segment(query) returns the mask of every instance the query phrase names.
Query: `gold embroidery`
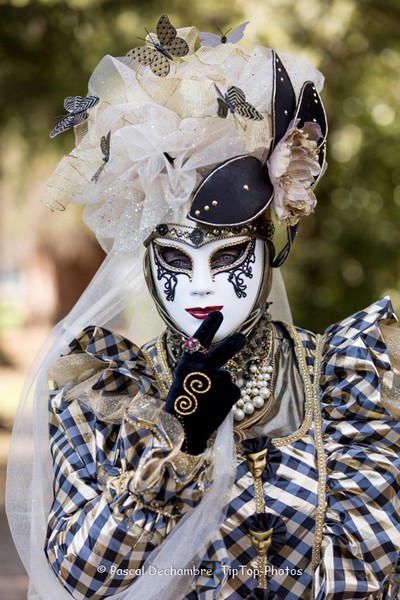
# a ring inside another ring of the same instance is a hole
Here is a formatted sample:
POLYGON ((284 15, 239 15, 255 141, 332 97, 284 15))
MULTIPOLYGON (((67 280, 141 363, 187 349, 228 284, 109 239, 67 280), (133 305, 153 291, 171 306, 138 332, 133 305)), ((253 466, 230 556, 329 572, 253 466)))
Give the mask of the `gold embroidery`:
POLYGON ((259 576, 259 580, 258 578, 259 585, 258 587, 262 589, 267 589, 266 565, 266 556, 264 555, 260 555, 258 556, 259 576))
MULTIPOLYGON (((315 533, 313 546, 312 565, 315 570, 320 560, 320 550, 323 533, 323 527, 326 504, 326 466, 321 427, 322 427, 322 419, 320 408, 319 374, 321 361, 323 340, 322 336, 317 336, 314 363, 314 386, 311 382, 309 366, 307 366, 305 352, 299 335, 293 325, 289 323, 284 323, 294 342, 296 354, 298 358, 299 368, 303 380, 305 393, 305 417, 299 429, 289 436, 272 439, 273 446, 280 447, 288 445, 298 440, 308 432, 312 424, 314 411, 316 415, 315 432, 315 442, 318 470, 318 502, 316 512, 316 518, 315 533)), ((264 512, 264 499, 261 478, 254 479, 255 497, 257 512, 264 512)), ((164 376, 172 382, 172 376, 165 359, 164 351, 162 347, 162 336, 157 339, 157 349, 164 376)), ((243 439, 240 431, 239 442, 243 439)), ((312 598, 315 593, 312 591, 312 598)))
POLYGON ((232 242, 227 243, 218 247, 208 258, 208 266, 212 281, 215 281, 215 275, 222 272, 232 269, 236 268, 242 264, 246 260, 248 255, 250 251, 254 245, 254 240, 247 237, 242 240, 236 240, 232 242), (247 243, 245 251, 231 264, 220 267, 213 269, 211 265, 214 254, 219 251, 223 249, 235 246, 243 243, 247 243))
POLYGON ((197 477, 202 476, 201 471, 208 468, 211 463, 210 458, 210 452, 206 452, 196 456, 183 453, 176 449, 182 444, 183 434, 182 425, 176 417, 161 410, 161 406, 154 406, 153 402, 149 407, 138 400, 130 408, 137 411, 135 419, 131 418, 127 410, 124 417, 127 422, 138 428, 143 428, 152 432, 159 442, 166 447, 171 454, 165 461, 165 466, 171 465, 172 468, 170 473, 177 485, 183 488, 197 477), (166 436, 161 433, 154 422, 156 419, 159 424, 166 436), (183 476, 186 481, 181 481, 183 476))
MULTIPOLYGON (((268 452, 266 449, 256 453, 251 453, 247 455, 247 464, 253 476, 256 508, 256 513, 265 513, 265 507, 263 485, 261 476, 266 464, 266 460, 268 452)), ((253 546, 256 550, 258 555, 258 587, 262 589, 267 589, 266 564, 266 556, 271 544, 273 529, 271 529, 266 532, 256 532, 249 529, 249 533, 253 546)))
POLYGON ((265 512, 264 497, 262 482, 262 481, 261 477, 256 477, 254 480, 255 502, 256 500, 256 512, 259 513, 265 512))
POLYGON ((181 476, 186 477, 198 471, 204 462, 204 455, 192 455, 179 451, 175 457, 171 461, 171 463, 176 470, 181 476))
POLYGON ((177 397, 174 402, 174 411, 180 415, 185 416, 195 413, 198 407, 198 402, 196 394, 206 394, 211 388, 211 380, 208 376, 201 372, 192 372, 186 376, 183 383, 183 387, 188 396, 182 395, 177 397))
POLYGON ((189 281, 192 282, 193 274, 193 262, 189 254, 187 254, 181 247, 174 245, 176 244, 165 243, 158 241, 153 241, 153 245, 155 252, 155 257, 157 262, 167 271, 186 275, 189 277, 189 281), (179 251, 186 256, 192 265, 191 269, 185 269, 176 267, 171 265, 164 260, 160 252, 159 247, 166 248, 171 248, 175 249, 179 251))

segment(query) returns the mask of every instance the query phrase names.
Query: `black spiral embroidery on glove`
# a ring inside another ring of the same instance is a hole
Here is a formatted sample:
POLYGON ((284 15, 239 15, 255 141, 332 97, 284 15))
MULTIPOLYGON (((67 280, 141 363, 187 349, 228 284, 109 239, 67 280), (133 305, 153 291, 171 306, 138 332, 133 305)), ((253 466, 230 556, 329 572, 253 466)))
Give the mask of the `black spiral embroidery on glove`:
POLYGON ((192 414, 198 409, 198 402, 196 394, 206 394, 211 388, 211 380, 208 376, 201 372, 192 372, 185 377, 183 384, 183 388, 187 395, 182 395, 176 398, 174 405, 174 409, 177 414, 184 416, 192 414))

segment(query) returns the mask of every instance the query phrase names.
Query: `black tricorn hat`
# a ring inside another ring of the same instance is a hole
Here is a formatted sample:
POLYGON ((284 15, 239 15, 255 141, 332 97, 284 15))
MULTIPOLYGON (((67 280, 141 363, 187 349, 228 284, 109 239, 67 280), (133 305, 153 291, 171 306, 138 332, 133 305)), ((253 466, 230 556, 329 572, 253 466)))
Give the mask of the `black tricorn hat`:
MULTIPOLYGON (((195 191, 188 218, 202 224, 213 226, 233 226, 248 223, 259 217, 271 204, 274 194, 274 188, 270 179, 267 166, 253 155, 241 155, 229 159, 221 163, 208 173, 195 191)), ((325 143, 327 132, 327 123, 325 111, 320 97, 313 82, 309 81, 304 83, 297 102, 293 86, 285 67, 276 53, 272 50, 273 60, 272 120, 273 140, 269 149, 269 155, 288 130, 289 125, 293 121, 299 129, 307 122, 317 123, 321 131, 321 137, 318 141, 318 159, 322 168, 325 158, 325 143)), ((287 259, 299 225, 288 226, 288 242, 273 261, 273 266, 278 267, 287 259)))

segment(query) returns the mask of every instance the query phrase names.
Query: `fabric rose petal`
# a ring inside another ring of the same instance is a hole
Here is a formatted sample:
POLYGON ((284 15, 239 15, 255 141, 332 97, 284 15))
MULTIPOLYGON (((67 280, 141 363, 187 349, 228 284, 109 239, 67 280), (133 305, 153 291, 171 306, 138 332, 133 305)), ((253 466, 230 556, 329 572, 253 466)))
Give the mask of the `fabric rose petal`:
POLYGON ((309 215, 314 209, 316 205, 316 198, 313 191, 312 186, 322 170, 318 160, 318 142, 322 137, 320 126, 316 123, 306 122, 302 128, 298 128, 296 124, 292 121, 285 135, 276 146, 267 162, 269 175, 274 188, 274 194, 273 205, 276 216, 280 223, 288 225, 295 225, 301 217, 309 215))

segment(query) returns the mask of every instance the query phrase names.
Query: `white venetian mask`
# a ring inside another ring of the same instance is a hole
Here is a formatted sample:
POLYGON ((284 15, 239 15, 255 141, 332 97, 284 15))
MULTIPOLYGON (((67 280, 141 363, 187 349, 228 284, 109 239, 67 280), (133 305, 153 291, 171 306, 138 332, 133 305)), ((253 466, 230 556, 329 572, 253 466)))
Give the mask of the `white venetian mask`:
POLYGON ((225 317, 214 339, 218 341, 240 328, 252 311, 258 299, 264 276, 266 245, 262 240, 239 235, 228 239, 212 241, 198 248, 182 242, 157 237, 150 245, 150 260, 152 276, 159 302, 170 318, 182 332, 189 336, 193 335, 205 317, 214 310, 220 310, 225 317))

